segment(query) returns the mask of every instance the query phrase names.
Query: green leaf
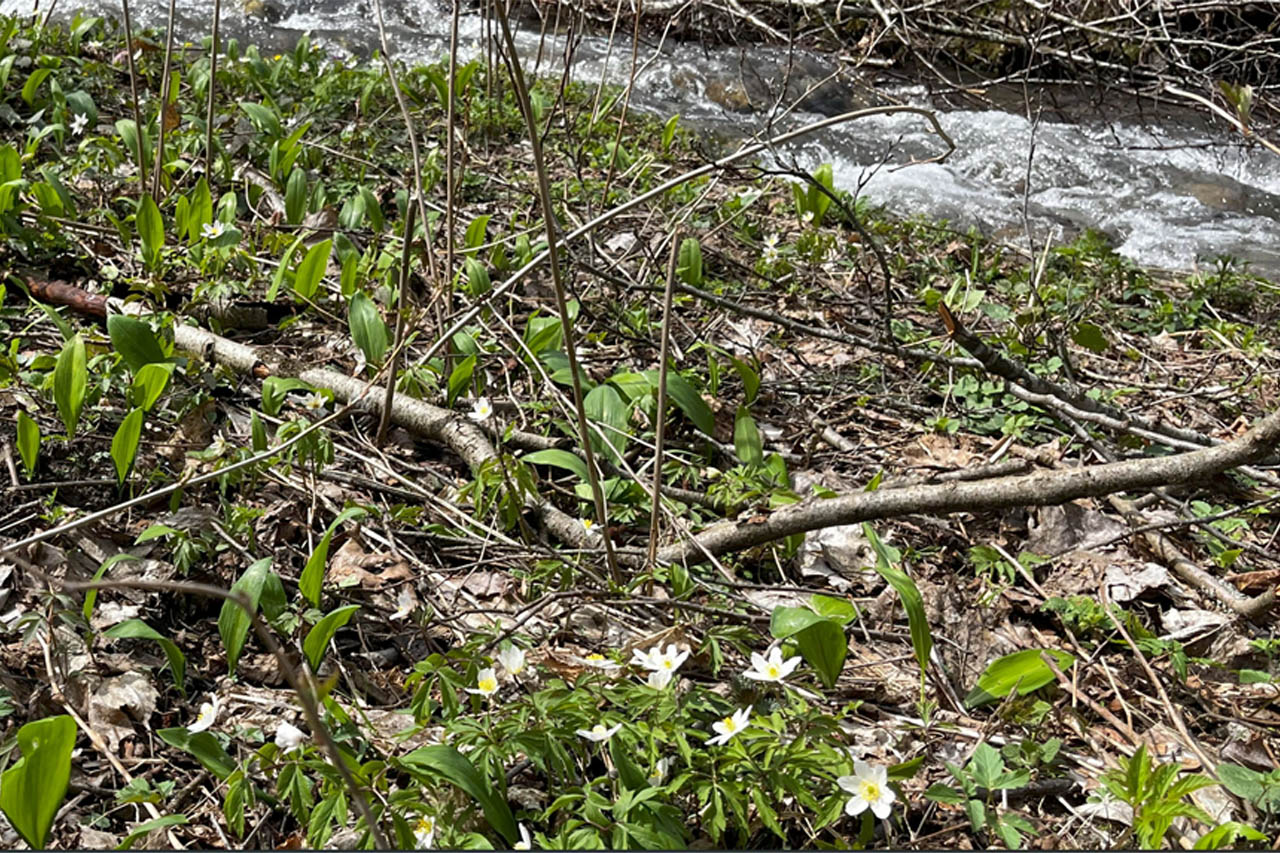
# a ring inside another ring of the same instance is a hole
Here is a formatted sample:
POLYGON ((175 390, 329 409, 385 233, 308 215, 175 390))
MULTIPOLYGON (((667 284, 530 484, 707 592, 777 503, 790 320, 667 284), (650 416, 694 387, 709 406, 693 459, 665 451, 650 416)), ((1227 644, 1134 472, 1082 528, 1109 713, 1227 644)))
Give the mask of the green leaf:
POLYGON ((29 75, 21 90, 21 96, 28 106, 32 106, 37 91, 42 84, 51 74, 53 69, 49 68, 38 68, 29 75))
POLYGON ((936 802, 948 805, 958 805, 962 803, 965 798, 962 792, 944 784, 938 783, 934 783, 926 790, 924 794, 926 798, 936 802))
MULTIPOLYGON (((127 552, 121 552, 113 555, 103 562, 94 575, 92 581, 99 581, 111 567, 120 562, 127 560, 132 561, 139 558, 127 552)), ((95 588, 87 590, 82 608, 82 612, 86 622, 91 622, 99 590, 95 588)))
POLYGON ((484 214, 476 217, 467 227, 464 238, 465 254, 472 255, 484 244, 488 224, 491 219, 490 215, 484 214))
POLYGON ((670 117, 664 126, 661 143, 663 152, 668 151, 674 138, 679 122, 679 114, 675 114, 670 117))
POLYGON ((317 293, 320 282, 326 270, 333 242, 331 238, 312 246, 304 257, 295 273, 294 286, 295 293, 304 300, 312 301, 317 293))
POLYGON ((113 349, 120 354, 130 370, 136 373, 145 365, 165 362, 166 358, 161 345, 147 323, 134 317, 114 313, 107 318, 107 326, 113 349))
POLYGON ((771 613, 770 631, 773 637, 780 639, 785 639, 812 625, 822 621, 827 621, 825 617, 821 616, 806 608, 778 606, 771 613))
POLYGON ((976 748, 967 768, 972 775, 975 782, 980 786, 992 790, 999 787, 997 780, 1004 770, 1004 762, 998 751, 988 743, 983 742, 976 748))
POLYGON ((887 773, 889 780, 901 782, 914 777, 923 764, 924 756, 922 755, 902 763, 895 765, 889 766, 887 773))
POLYGON ((1220 763, 1217 768, 1217 772, 1222 783, 1230 792, 1241 798, 1257 804, 1261 799, 1265 791, 1263 780, 1263 774, 1243 766, 1229 763, 1220 763))
POLYGON ((248 102, 239 102, 239 106, 247 115, 253 124, 262 132, 276 139, 283 135, 279 117, 273 109, 258 103, 248 102))
POLYGON ((739 406, 735 417, 734 436, 735 449, 741 462, 748 467, 758 467, 762 465, 764 458, 761 438, 755 422, 746 406, 739 406))
POLYGON ((359 605, 349 605, 339 608, 327 614, 308 632, 303 645, 305 655, 313 670, 318 670, 321 659, 328 644, 337 631, 346 624, 354 613, 359 609, 359 605))
POLYGON ((54 373, 54 397, 61 418, 70 438, 74 437, 83 405, 87 383, 87 373, 85 349, 83 341, 77 333, 65 343, 56 363, 54 373))
POLYGON ((299 592, 314 606, 319 606, 328 554, 333 535, 344 522, 365 516, 366 511, 358 507, 351 507, 340 512, 329 526, 310 556, 299 578, 299 592))
POLYGON ((847 600, 819 594, 812 594, 809 602, 814 611, 820 615, 838 622, 842 625, 846 625, 853 621, 858 615, 858 611, 855 605, 847 600))
MULTIPOLYGON (((234 674, 252 622, 251 617, 240 605, 231 600, 223 600, 218 622, 218 628, 227 656, 228 672, 234 674)), ((248 598, 251 612, 256 613, 263 584, 272 562, 272 558, 263 558, 253 563, 235 583, 231 588, 232 593, 243 592, 248 598)))
POLYGON ((591 431, 592 447, 614 463, 619 465, 626 450, 630 435, 630 423, 632 408, 612 385, 605 383, 592 388, 584 397, 584 409, 589 419, 604 426, 602 430, 603 436, 591 431))
POLYGON ((251 434, 252 448, 255 453, 260 453, 266 450, 268 446, 268 440, 265 425, 256 411, 251 412, 251 434))
POLYGON ((104 635, 111 638, 136 638, 153 640, 159 644, 165 654, 179 692, 185 696, 185 656, 176 644, 139 619, 131 619, 113 626, 105 631, 104 635))
MULTIPOLYGON (((707 435, 711 435, 714 429, 714 416, 707 404, 688 382, 682 376, 670 370, 667 375, 667 392, 670 397, 700 431, 707 435)), ((647 370, 642 373, 655 389, 658 385, 658 370, 647 370)))
POLYGON ((263 381, 262 392, 262 408, 269 415, 274 417, 280 412, 286 396, 289 391, 298 390, 311 390, 311 385, 296 378, 271 376, 263 381))
POLYGON ((157 736, 166 743, 187 752, 197 759, 207 770, 220 780, 226 779, 237 767, 236 763, 211 733, 207 731, 192 734, 185 726, 155 730, 157 736))
POLYGON ((469 385, 477 360, 475 355, 467 357, 457 364, 450 374, 448 384, 446 405, 451 407, 459 395, 469 385))
POLYGON ((619 736, 613 736, 609 741, 608 747, 615 766, 618 772, 618 778, 624 788, 632 791, 645 790, 648 786, 646 775, 637 765, 634 760, 634 756, 637 752, 636 745, 619 736))
POLYGON ((123 483, 135 460, 142 428, 144 413, 141 408, 133 408, 122 421, 112 439, 110 452, 114 463, 119 483, 123 483))
POLYGON ((1250 826, 1234 821, 1229 821, 1218 826, 1202 835, 1195 843, 1192 849, 1199 850, 1213 850, 1239 848, 1237 841, 1242 838, 1252 841, 1265 843, 1269 840, 1268 836, 1250 826))
POLYGON ((175 366, 172 362, 144 364, 136 373, 131 386, 131 397, 135 406, 144 411, 150 411, 168 385, 171 376, 175 366))
POLYGON ((445 745, 421 747, 405 755, 399 762, 412 768, 433 773, 446 779, 464 791, 480 804, 488 822, 509 843, 514 843, 518 837, 515 821, 505 798, 493 789, 467 758, 451 746, 445 745))
POLYGON ((134 826, 129 833, 114 850, 130 850, 135 843, 155 830, 178 825, 184 825, 190 822, 185 814, 173 814, 159 817, 134 826))
POLYGON ((293 256, 295 252, 307 237, 307 232, 298 235, 284 252, 266 294, 266 301, 274 301, 281 287, 286 280, 296 277, 290 271, 293 256))
POLYGON ((147 266, 152 267, 158 262, 164 243, 164 229, 163 222, 159 209, 150 195, 143 195, 138 207, 135 222, 138 237, 142 245, 143 259, 147 266))
POLYGON ((28 479, 33 477, 38 460, 41 441, 39 426, 24 410, 19 409, 17 413, 17 443, 19 451, 28 479))
POLYGON ((877 564, 874 569, 897 591, 907 613, 914 652, 923 677, 927 667, 932 647, 931 633, 920 590, 906 573, 892 566, 893 557, 870 525, 863 523, 863 532, 877 554, 877 564))
POLYGON ((308 184, 307 174, 303 169, 295 167, 290 175, 286 185, 285 202, 285 217, 287 225, 295 225, 301 223, 306 213, 308 184))
POLYGON ((525 454, 521 457, 523 462, 557 467, 575 473, 583 483, 589 482, 589 473, 585 462, 574 454, 565 450, 553 448, 549 448, 525 454))
POLYGON ((681 278, 688 284, 692 286, 700 286, 703 281, 703 263, 700 242, 695 238, 690 237, 683 240, 680 247, 677 270, 681 278))
POLYGON ((143 160, 149 162, 151 158, 151 149, 149 135, 144 128, 141 134, 141 139, 136 125, 132 119, 121 119, 116 121, 115 128, 129 154, 134 160, 136 166, 140 141, 143 160))
POLYGON ((801 655, 817 672, 824 685, 829 689, 834 686, 841 672, 849 648, 843 630, 833 621, 824 619, 796 633, 794 637, 801 655))
POLYGON ((349 325, 353 340, 363 353, 367 362, 373 365, 381 365, 389 345, 389 331, 376 305, 364 292, 359 291, 352 295, 349 306, 349 325))
POLYGON ((1081 321, 1076 327, 1072 335, 1072 340, 1077 344, 1095 353, 1103 353, 1108 347, 1108 343, 1102 329, 1097 325, 1081 321))
POLYGON ((76 738, 76 724, 68 714, 28 722, 18 730, 17 741, 23 756, 0 776, 0 809, 32 849, 45 848, 50 828, 67 790, 71 767, 71 756, 76 738))
POLYGON ((964 703, 967 708, 974 708, 1008 696, 1016 687, 1020 695, 1025 695, 1055 681, 1055 675, 1042 659, 1042 653, 1048 653, 1054 657, 1060 670, 1066 670, 1074 664, 1076 658, 1067 652, 1044 649, 1029 649, 1003 656, 992 662, 986 669, 971 692, 966 696, 964 703))
POLYGON ((492 289, 491 280, 486 267, 473 257, 467 257, 464 261, 464 269, 467 282, 467 293, 473 297, 479 297, 488 293, 492 289))

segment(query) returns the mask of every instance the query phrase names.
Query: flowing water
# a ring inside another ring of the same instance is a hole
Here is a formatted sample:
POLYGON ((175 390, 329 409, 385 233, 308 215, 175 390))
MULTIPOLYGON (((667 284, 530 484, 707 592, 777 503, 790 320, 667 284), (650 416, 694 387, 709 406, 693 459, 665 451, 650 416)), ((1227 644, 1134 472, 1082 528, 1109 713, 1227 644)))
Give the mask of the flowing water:
MULTIPOLYGON (((944 163, 921 163, 945 150, 922 117, 904 113, 866 118, 820 132, 774 152, 779 161, 811 170, 823 162, 832 162, 838 186, 859 191, 898 214, 949 220, 960 227, 976 226, 997 237, 1020 241, 1029 227, 1036 239, 1068 240, 1088 227, 1107 233, 1122 254, 1144 265, 1176 270, 1211 267, 1220 254, 1248 260, 1258 273, 1280 278, 1280 159, 1190 115, 1126 116, 1117 108, 1104 120, 1088 109, 1072 120, 1044 118, 1034 122, 1018 111, 939 109, 939 121, 958 148, 944 163)), ((874 102, 863 85, 877 81, 845 74, 828 60, 767 47, 705 47, 650 38, 643 46, 632 107, 664 117, 679 113, 685 123, 720 138, 743 137, 768 128, 777 102, 788 104, 803 94, 799 108, 771 125, 777 129, 874 102)), ((224 12, 223 33, 274 50, 285 49, 304 33, 335 55, 366 55, 379 43, 371 0, 306 0, 263 7, 250 16, 233 0, 224 12)), ((386 24, 393 52, 407 60, 437 61, 447 53, 448 16, 428 0, 385 0, 386 24)), ((587 36, 575 46, 572 72, 577 81, 626 83, 630 69, 630 41, 587 36)), ((539 74, 559 74, 564 41, 523 27, 516 36, 526 63, 539 74)), ((208 32, 211 0, 178 0, 179 38, 196 41, 208 32)), ((460 59, 480 56, 487 30, 481 17, 466 14, 460 21, 460 59)), ((163 27, 167 3, 134 1, 135 25, 163 27)), ((934 108, 924 87, 896 85, 887 89, 900 102, 934 108)), ((35 0, 0 0, 0 12, 30 14, 35 0)), ((116 14, 116 4, 88 3, 95 14, 116 14)))

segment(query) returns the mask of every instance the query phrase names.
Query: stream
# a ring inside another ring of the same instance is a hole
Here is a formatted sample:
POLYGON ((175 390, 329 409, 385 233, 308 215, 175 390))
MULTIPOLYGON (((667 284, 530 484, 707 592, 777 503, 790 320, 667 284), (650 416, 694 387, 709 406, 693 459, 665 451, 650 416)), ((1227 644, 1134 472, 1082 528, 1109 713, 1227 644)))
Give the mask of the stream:
MULTIPOLYGON (((1019 93, 1002 93, 1011 110, 940 109, 924 87, 874 79, 875 72, 846 72, 828 58, 764 46, 711 48, 650 38, 643 43, 632 107, 665 118, 678 112, 684 124, 721 139, 734 139, 882 102, 885 92, 898 102, 933 109, 958 148, 945 162, 922 163, 946 148, 922 117, 906 113, 865 118, 820 131, 777 150, 777 159, 809 171, 830 161, 839 187, 859 191, 898 215, 945 219, 962 228, 976 226, 990 236, 1025 244, 1028 227, 1037 243, 1069 241, 1089 227, 1106 233, 1121 254, 1145 266, 1177 271, 1214 269, 1216 257, 1226 254, 1246 261, 1261 275, 1280 279, 1280 158, 1247 144, 1224 124, 1210 126, 1193 114, 1150 111, 1142 116, 1127 102, 1100 119, 1097 110, 1082 109, 1076 117, 1046 111, 1039 121, 1028 120, 1019 93), (789 104, 799 98, 799 107, 770 125, 775 103, 789 104)), ((332 54, 367 56, 379 41, 371 0, 252 0, 224 3, 223 36, 259 44, 264 52, 285 50, 304 33, 332 54)), ((396 55, 405 60, 435 61, 447 54, 449 16, 427 0, 384 0, 388 38, 396 55)), ((573 74, 578 81, 626 84, 630 71, 629 25, 622 24, 611 51, 606 38, 584 36, 575 48, 573 74)), ((522 27, 516 37, 529 71, 559 75, 564 40, 522 27)), ((210 0, 178 0, 178 40, 198 41, 209 30, 210 0)), ((479 15, 462 16, 458 55, 465 60, 480 56, 486 27, 479 15)), ((164 28, 167 3, 134 3, 134 25, 164 28)), ((0 13, 30 15, 38 0, 0 0, 0 13)), ((88 3, 94 14, 119 14, 116 3, 88 3)), ((68 14, 74 6, 64 1, 54 14, 68 14)))

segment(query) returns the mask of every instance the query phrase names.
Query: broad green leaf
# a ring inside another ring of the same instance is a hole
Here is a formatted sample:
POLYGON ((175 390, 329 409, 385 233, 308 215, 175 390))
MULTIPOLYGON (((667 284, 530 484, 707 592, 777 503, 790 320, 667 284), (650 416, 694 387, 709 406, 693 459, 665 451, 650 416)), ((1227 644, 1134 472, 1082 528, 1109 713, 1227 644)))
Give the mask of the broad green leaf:
POLYGON ((515 821, 505 798, 491 787, 467 758, 451 746, 446 745, 423 746, 402 757, 399 762, 409 767, 441 776, 460 788, 480 804, 488 822, 508 843, 514 843, 518 837, 515 821))
POLYGON ((690 237, 683 240, 680 247, 677 270, 681 278, 688 284, 694 286, 700 286, 703 281, 703 263, 700 242, 695 238, 690 237))
POLYGON ((843 625, 846 625, 858 617, 858 610, 853 603, 845 599, 819 594, 812 594, 809 601, 811 607, 820 615, 834 620, 843 625))
POLYGON ((258 103, 250 102, 240 102, 239 106, 247 115, 256 127, 265 134, 277 139, 283 135, 279 117, 273 109, 258 103))
POLYGON ((668 151, 674 138, 679 122, 679 114, 675 114, 669 118, 664 126, 661 143, 663 152, 668 151))
POLYGON ((525 454, 521 458, 522 462, 547 465, 567 470, 575 474, 585 483, 589 482, 589 473, 585 462, 574 454, 565 450, 553 448, 549 448, 525 454))
POLYGON ((914 653, 921 670, 922 677, 927 668, 932 646, 931 632, 919 589, 907 574, 891 565, 892 556, 871 526, 863 523, 863 532, 877 554, 877 564, 874 568, 898 593, 907 614, 914 653))
POLYGON ((976 748, 967 768, 972 775, 975 782, 980 786, 992 790, 998 788, 997 780, 1004 770, 1004 762, 998 751, 988 743, 983 742, 976 748))
POLYGON ((167 744, 187 752, 197 759, 207 770, 220 780, 226 779, 236 768, 236 763, 211 733, 207 731, 192 734, 186 727, 175 727, 156 730, 156 735, 167 744))
POLYGON ((286 185, 285 202, 285 217, 287 225, 295 225, 301 223, 306 213, 308 184, 306 172, 302 168, 295 167, 290 175, 286 185))
POLYGON ((467 357, 456 365, 450 374, 448 382, 446 405, 451 407, 461 393, 470 383, 477 360, 476 356, 472 355, 467 357))
POLYGON ((636 744, 628 742, 625 738, 616 735, 609 740, 609 753, 618 772, 618 778, 624 787, 633 791, 643 790, 648 787, 646 775, 636 764, 634 758, 636 751, 636 744))
POLYGON ((327 614, 308 632, 303 645, 305 655, 313 671, 318 670, 321 661, 325 650, 329 642, 338 630, 346 624, 354 613, 359 609, 359 605, 348 605, 339 608, 327 614))
POLYGON ((272 376, 263 381, 262 392, 263 409, 270 417, 278 415, 283 405, 287 393, 294 390, 311 390, 311 386, 305 382, 296 378, 272 376))
POLYGON ((83 405, 87 383, 87 373, 85 347, 81 336, 77 334, 65 343, 56 363, 54 373, 54 397, 61 418, 70 438, 74 437, 83 405))
POLYGON ((844 632, 838 624, 828 619, 822 619, 794 634, 794 639, 802 656, 817 672, 824 685, 829 688, 834 686, 841 672, 848 650, 848 644, 844 632))
POLYGON ((185 695, 185 656, 176 644, 139 619, 131 619, 111 627, 104 632, 105 636, 113 638, 137 638, 153 640, 160 645, 165 654, 179 692, 185 695))
POLYGON ((465 250, 468 255, 473 255, 479 247, 483 245, 485 241, 487 226, 491 217, 487 213, 476 217, 467 227, 464 239, 465 250))
POLYGON ((750 365, 741 359, 732 356, 731 364, 743 382, 745 398, 745 404, 749 406, 754 402, 757 396, 760 383, 759 373, 750 365))
POLYGON ((364 509, 357 507, 351 507, 340 512, 329 526, 310 556, 299 578, 299 592, 314 606, 319 606, 328 554, 333 535, 344 522, 363 517, 366 513, 364 509))
POLYGON ((1054 658, 1060 670, 1066 670, 1074 664, 1075 657, 1067 652, 1045 649, 1028 649, 1000 657, 988 666, 973 689, 964 700, 966 707, 973 708, 1005 697, 1016 688, 1020 696, 1024 695, 1055 681, 1055 675, 1042 659, 1042 653, 1048 653, 1054 658))
POLYGON ((113 349, 121 355, 129 369, 135 373, 145 365, 165 362, 166 358, 159 342, 147 323, 134 317, 114 313, 107 318, 107 325, 113 349))
POLYGON ((1202 850, 1238 849, 1244 846, 1237 843, 1240 838, 1252 841, 1265 843, 1269 840, 1267 835, 1248 825, 1235 821, 1228 821, 1203 834, 1195 843, 1192 849, 1202 850))
POLYGON ((467 282, 467 293, 473 297, 479 297, 488 293, 491 289, 491 280, 486 267, 472 256, 464 259, 464 269, 467 282))
POLYGON ((135 225, 138 237, 141 243, 144 263, 152 267, 158 262, 164 243, 164 227, 160 211, 150 195, 144 195, 140 201, 135 219, 135 225))
POLYGON ((17 413, 17 444, 21 458, 29 480, 33 476, 38 460, 41 442, 41 437, 38 424, 24 410, 19 409, 17 413))
POLYGON ((295 278, 294 274, 290 272, 293 256, 296 251, 307 237, 307 232, 298 235, 284 252, 266 294, 266 301, 274 301, 281 287, 285 281, 295 278))
POLYGON ((175 367, 173 362, 144 364, 137 372, 131 385, 131 397, 135 406, 144 411, 150 411, 166 388, 175 367))
POLYGON ((254 453, 260 453, 266 450, 268 446, 268 440, 265 425, 256 411, 251 412, 251 434, 252 448, 254 453))
POLYGON ((21 96, 28 106, 32 106, 36 93, 45 80, 49 77, 53 69, 49 68, 38 68, 30 74, 21 90, 21 96))
POLYGON ((134 844, 156 830, 178 825, 185 825, 190 822, 185 814, 170 814, 135 825, 115 849, 119 851, 132 849, 134 844))
POLYGON ((748 467, 758 467, 762 465, 764 458, 761 438, 755 422, 746 406, 739 406, 735 416, 734 439, 735 450, 741 462, 748 467))
POLYGON ((1263 783, 1263 775, 1257 771, 1235 764, 1223 762, 1218 765, 1217 772, 1222 784, 1233 794, 1256 804, 1260 801, 1266 789, 1263 783))
POLYGON ((189 243, 195 243, 202 235, 202 230, 204 225, 213 223, 213 209, 211 193, 206 176, 201 176, 191 194, 186 224, 186 235, 189 243))
MULTIPOLYGON (((218 628, 227 656, 228 673, 234 674, 252 622, 251 616, 238 604, 231 600, 223 600, 218 622, 218 628)), ((272 558, 264 558, 253 563, 235 583, 231 588, 232 593, 242 592, 248 597, 251 612, 256 613, 263 584, 272 562, 272 558)))
POLYGON ((373 365, 382 365, 389 343, 389 331, 376 305, 364 292, 359 291, 352 295, 349 306, 349 326, 353 340, 363 353, 367 362, 373 365))
POLYGON ((612 385, 605 383, 591 389, 584 397, 584 409, 589 419, 602 425, 603 437, 591 431, 592 448, 616 464, 620 463, 622 455, 626 450, 630 435, 630 423, 632 408, 612 385))
MULTIPOLYGON (((707 435, 711 435, 714 429, 714 416, 709 406, 685 379, 673 371, 667 373, 667 392, 670 397, 700 431, 707 435)), ((655 389, 658 384, 658 370, 648 370, 643 373, 655 389)))
POLYGON ((317 293, 320 282, 326 270, 333 242, 332 239, 327 239, 312 247, 303 258, 295 274, 294 289, 298 296, 307 301, 312 301, 317 293))
POLYGON ((785 639, 812 625, 822 621, 826 621, 824 617, 806 608, 779 606, 774 608, 771 615, 770 632, 776 639, 785 639))
POLYGON ((138 129, 132 119, 121 119, 116 121, 115 128, 129 154, 134 160, 136 165, 139 150, 139 142, 141 142, 141 154, 144 161, 150 161, 152 155, 149 136, 144 128, 139 139, 138 129))
POLYGON ((43 849, 46 845, 50 828, 67 790, 71 767, 71 756, 76 738, 76 724, 68 714, 28 722, 18 730, 17 740, 22 756, 0 776, 0 809, 32 849, 43 849))
POLYGON ((111 454, 115 467, 119 483, 123 483, 136 457, 143 422, 144 412, 139 408, 133 408, 122 421, 111 441, 111 454))
POLYGON ((1097 325, 1081 321, 1076 327, 1072 335, 1073 342, 1095 353, 1105 352, 1108 347, 1108 343, 1102 329, 1097 325))

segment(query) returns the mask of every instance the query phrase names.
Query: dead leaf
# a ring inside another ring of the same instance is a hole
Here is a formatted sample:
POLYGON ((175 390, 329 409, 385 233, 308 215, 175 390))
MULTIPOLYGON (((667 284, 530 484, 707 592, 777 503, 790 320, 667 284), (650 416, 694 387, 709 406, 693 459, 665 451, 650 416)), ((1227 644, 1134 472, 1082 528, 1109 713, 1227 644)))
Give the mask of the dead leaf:
POLYGON ((159 695, 149 678, 139 672, 129 672, 103 680, 89 696, 88 711, 89 726, 103 736, 113 752, 117 751, 121 740, 134 735, 133 722, 145 724, 156 709, 159 695))
POLYGON ((377 590, 390 583, 412 579, 413 574, 407 562, 393 554, 380 552, 370 553, 364 550, 357 538, 353 536, 347 539, 332 557, 327 574, 327 580, 341 588, 355 586, 371 590, 377 590))

